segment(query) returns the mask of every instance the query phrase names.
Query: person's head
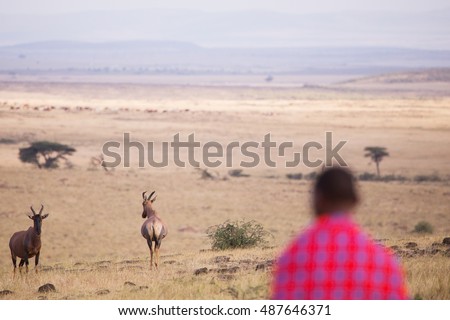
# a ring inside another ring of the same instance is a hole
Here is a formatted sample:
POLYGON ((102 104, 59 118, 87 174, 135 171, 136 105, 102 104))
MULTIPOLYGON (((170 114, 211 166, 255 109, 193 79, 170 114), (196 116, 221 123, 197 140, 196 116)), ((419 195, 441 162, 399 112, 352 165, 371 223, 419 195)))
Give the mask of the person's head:
POLYGON ((325 214, 331 214, 337 212, 342 212, 351 211, 359 201, 355 183, 355 179, 348 169, 337 167, 333 167, 324 170, 317 178, 314 188, 313 203, 315 214, 317 217, 325 214))

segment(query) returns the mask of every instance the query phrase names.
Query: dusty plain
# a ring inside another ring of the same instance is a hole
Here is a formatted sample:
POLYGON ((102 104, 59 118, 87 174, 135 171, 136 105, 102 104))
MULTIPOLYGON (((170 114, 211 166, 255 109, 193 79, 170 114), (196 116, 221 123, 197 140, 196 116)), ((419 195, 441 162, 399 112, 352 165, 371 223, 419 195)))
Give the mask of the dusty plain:
MULTIPOLYGON (((222 178, 214 180, 201 179, 200 171, 188 166, 180 168, 171 163, 167 168, 138 167, 135 154, 130 168, 121 167, 109 172, 90 164, 91 157, 99 155, 106 141, 121 141, 127 131, 135 141, 159 143, 172 140, 177 132, 184 140, 192 132, 200 142, 216 141, 223 145, 233 141, 261 141, 268 132, 276 142, 291 141, 298 150, 308 141, 325 142, 325 131, 333 132, 333 141, 347 140, 342 156, 356 174, 375 171, 375 166, 364 155, 364 147, 373 145, 386 147, 391 155, 381 163, 382 174, 402 175, 410 180, 403 182, 359 182, 362 201, 354 216, 371 236, 387 246, 395 246, 406 273, 410 298, 435 299, 450 299, 450 248, 441 244, 444 237, 450 236, 450 89, 449 83, 403 85, 396 88, 364 84, 364 89, 350 84, 324 87, 289 85, 216 84, 211 86, 179 83, 161 85, 140 83, 91 83, 41 80, 37 81, 4 81, 0 83, 0 137, 4 143, 0 144, 0 289, 13 291, 0 299, 263 299, 268 297, 271 278, 271 263, 293 236, 311 222, 310 197, 311 181, 287 179, 287 173, 307 173, 319 170, 305 167, 286 168, 278 157, 276 169, 265 165, 243 170, 250 177, 230 177, 225 166, 208 170, 222 178), (38 207, 42 202, 50 216, 43 224, 41 270, 13 278, 8 242, 13 232, 27 229, 31 222, 25 215, 30 205, 38 207), (263 248, 212 252, 205 230, 228 219, 257 220, 273 235, 263 248), (158 190, 156 209, 169 226, 169 234, 162 244, 162 262, 158 271, 150 271, 147 244, 140 234, 142 219, 141 193, 145 190, 158 190), (74 166, 51 170, 41 170, 18 161, 18 149, 36 140, 49 140, 71 145, 77 150, 70 159, 74 166), (432 234, 414 234, 414 226, 421 221, 427 221, 435 228, 432 234), (438 175, 442 181, 418 183, 414 181, 415 175, 438 175), (38 293, 36 289, 46 283, 55 284, 56 293, 38 293), (195 270, 207 267, 207 273, 195 275, 195 270), (416 242, 417 248, 405 247, 410 242, 416 242)), ((238 169, 241 157, 237 155, 231 169, 238 169)), ((313 156, 323 160, 324 154, 318 151, 313 156)))

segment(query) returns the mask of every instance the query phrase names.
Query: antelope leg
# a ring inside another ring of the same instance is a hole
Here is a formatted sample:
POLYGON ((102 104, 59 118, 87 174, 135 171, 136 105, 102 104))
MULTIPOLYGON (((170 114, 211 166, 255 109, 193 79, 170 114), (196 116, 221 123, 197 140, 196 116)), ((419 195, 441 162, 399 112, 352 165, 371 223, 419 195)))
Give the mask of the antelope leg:
POLYGON ((40 251, 36 254, 35 259, 35 272, 38 273, 38 266, 40 254, 40 251))
POLYGON ((22 273, 22 268, 25 262, 24 258, 23 260, 22 258, 19 264, 19 272, 22 273))
POLYGON ((13 264, 13 279, 15 278, 17 265, 17 258, 16 256, 12 254, 11 256, 13 264))
POLYGON ((148 245, 150 250, 150 270, 152 270, 153 266, 153 247, 152 242, 151 240, 147 240, 148 245))
POLYGON ((160 252, 161 240, 157 240, 159 241, 155 241, 156 260, 155 265, 157 269, 159 264, 160 258, 160 252))

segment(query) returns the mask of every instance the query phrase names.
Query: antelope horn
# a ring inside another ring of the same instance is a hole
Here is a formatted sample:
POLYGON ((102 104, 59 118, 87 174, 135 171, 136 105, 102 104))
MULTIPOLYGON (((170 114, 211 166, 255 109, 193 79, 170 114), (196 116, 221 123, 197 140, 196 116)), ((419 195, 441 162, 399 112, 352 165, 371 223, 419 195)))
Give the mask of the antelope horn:
POLYGON ((156 191, 153 191, 149 196, 147 199, 148 200, 150 200, 153 195, 153 193, 154 195, 156 191))
POLYGON ((44 207, 41 203, 41 208, 39 212, 39 214, 40 216, 42 212, 44 208, 44 207))
POLYGON ((34 217, 36 214, 36 212, 34 210, 32 206, 30 206, 31 211, 32 211, 34 217))
POLYGON ((146 200, 146 199, 145 195, 147 191, 144 191, 142 194, 143 199, 146 200))

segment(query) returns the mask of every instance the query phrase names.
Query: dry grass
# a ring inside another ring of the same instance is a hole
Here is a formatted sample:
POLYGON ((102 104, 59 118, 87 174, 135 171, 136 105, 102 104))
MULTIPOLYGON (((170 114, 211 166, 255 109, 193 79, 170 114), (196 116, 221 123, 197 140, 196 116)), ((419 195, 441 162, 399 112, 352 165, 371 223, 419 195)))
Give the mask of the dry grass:
POLYGON ((417 299, 441 299, 450 300, 450 286, 449 259, 448 254, 447 256, 425 257, 417 257, 405 259, 403 261, 407 274, 409 290, 411 296, 417 299))
POLYGON ((274 254, 269 251, 254 250, 250 253, 247 251, 217 252, 194 252, 162 257, 162 267, 157 271, 150 272, 148 268, 148 259, 140 258, 124 260, 105 260, 97 262, 87 262, 71 264, 58 264, 52 267, 44 267, 40 273, 19 276, 14 280, 10 277, 1 279, 0 284, 19 294, 8 295, 7 298, 36 299, 44 298, 55 299, 206 299, 212 298, 217 299, 259 299, 267 296, 269 278, 266 271, 255 270, 258 261, 263 262, 274 254), (38 286, 48 282, 53 283, 58 291, 53 293, 43 294, 37 292, 38 286), (207 267, 209 273, 194 275, 195 269, 207 267), (228 262, 216 262, 214 258, 218 256, 231 258, 228 262), (238 271, 232 268, 239 266, 238 271))
MULTIPOLYGON (((167 141, 176 133, 188 134, 195 131, 197 138, 203 141, 214 139, 222 143, 236 140, 260 139, 270 131, 277 141, 292 140, 296 146, 312 139, 324 142, 324 131, 333 131, 337 139, 349 140, 342 155, 357 172, 375 170, 362 155, 366 145, 381 145, 387 147, 391 155, 381 165, 382 172, 410 176, 436 172, 443 177, 450 175, 449 157, 450 99, 383 97, 371 99, 361 95, 330 93, 321 98, 321 92, 299 92, 294 89, 268 89, 177 87, 124 88, 120 86, 43 85, 33 84, 32 90, 25 84, 0 87, 4 103, 0 100, 0 137, 15 140, 15 144, 0 144, 0 290, 9 289, 15 294, 1 297, 11 299, 36 299, 42 296, 53 299, 259 299, 268 297, 269 270, 256 271, 256 265, 274 258, 291 238, 311 220, 309 205, 310 182, 286 179, 286 173, 311 171, 303 167, 293 169, 261 167, 245 170, 251 177, 222 180, 202 180, 197 170, 171 167, 163 169, 118 169, 110 174, 89 167, 89 159, 101 153, 101 146, 106 140, 121 139, 123 132, 130 132, 135 140, 167 141), (27 228, 30 222, 25 216, 30 204, 38 206, 42 201, 50 215, 43 226, 42 272, 13 280, 8 247, 8 239, 14 231, 27 228), (210 246, 204 230, 227 219, 255 219, 275 236, 267 248, 220 252, 202 251, 210 246), (159 271, 148 271, 147 245, 140 234, 141 191, 155 189, 160 193, 154 206, 169 226, 169 234, 162 244, 162 264, 159 271), (18 159, 18 148, 36 139, 55 140, 78 148, 73 158, 75 168, 45 171, 21 164, 18 159), (55 284, 57 292, 44 295, 37 292, 37 288, 47 282, 55 284), (193 271, 205 267, 212 270, 206 274, 195 276, 193 271), (216 263, 214 258, 223 255, 231 257, 228 262, 216 263), (93 107, 92 111, 76 111, 76 105, 93 107), (215 269, 228 269, 239 266, 235 274, 229 270, 219 274, 215 269), (45 112, 41 109, 54 104, 55 110, 45 112), (10 110, 11 105, 21 106, 20 110, 10 110), (72 110, 62 111, 61 106, 70 106, 72 110), (147 113, 145 109, 156 109, 160 112, 147 113), (128 280, 137 286, 124 285, 128 280)), ((396 183, 362 182, 360 186, 363 202, 357 210, 357 219, 374 238, 385 239, 386 245, 404 247, 407 242, 414 241, 425 253, 411 251, 402 256, 411 294, 427 299, 450 299, 449 257, 445 255, 445 248, 434 254, 428 252, 432 245, 450 234, 449 215, 449 181, 429 183, 396 183), (432 236, 411 233, 420 220, 430 221, 435 230, 432 236)), ((226 176, 227 168, 219 168, 219 173, 226 176)))

